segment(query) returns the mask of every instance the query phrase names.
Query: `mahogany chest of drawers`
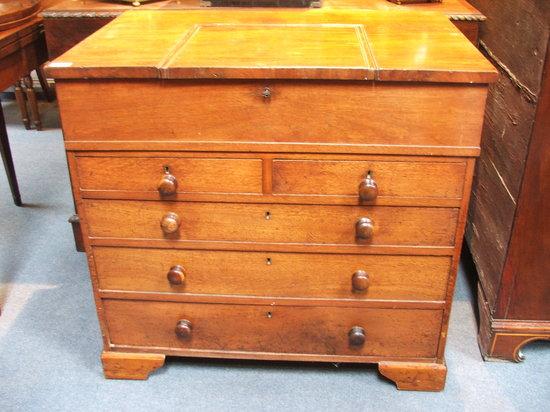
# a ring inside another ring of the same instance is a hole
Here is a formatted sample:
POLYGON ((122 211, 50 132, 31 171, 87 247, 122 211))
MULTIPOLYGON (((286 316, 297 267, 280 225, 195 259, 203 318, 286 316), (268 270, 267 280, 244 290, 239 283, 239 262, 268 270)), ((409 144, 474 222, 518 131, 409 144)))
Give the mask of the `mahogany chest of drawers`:
POLYGON ((202 11, 168 12, 139 11, 126 13, 50 64, 47 70, 56 80, 72 184, 83 229, 96 302, 104 339, 103 366, 107 378, 145 379, 151 371, 161 366, 166 355, 257 359, 378 363, 381 372, 403 389, 441 390, 445 381, 444 346, 475 158, 478 152, 487 86, 496 76, 494 69, 445 17, 428 14, 342 10, 268 11, 202 11))

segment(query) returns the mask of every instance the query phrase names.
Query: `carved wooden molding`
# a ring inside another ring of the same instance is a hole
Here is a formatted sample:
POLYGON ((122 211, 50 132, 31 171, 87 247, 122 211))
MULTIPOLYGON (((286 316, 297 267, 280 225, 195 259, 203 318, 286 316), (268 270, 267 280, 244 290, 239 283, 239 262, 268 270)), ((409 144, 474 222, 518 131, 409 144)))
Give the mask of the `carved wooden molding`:
MULTIPOLYGON (((41 13, 42 17, 46 19, 75 18, 115 18, 124 12, 124 10, 114 11, 68 11, 46 10, 41 13)), ((486 20, 486 16, 479 14, 452 14, 448 16, 451 21, 459 21, 482 22, 486 20)), ((212 2, 205 0, 200 3, 200 7, 210 7, 212 2)), ((312 1, 311 6, 313 8, 321 7, 321 1, 312 1)))
POLYGON ((115 18, 124 12, 124 10, 116 11, 104 11, 100 12, 90 11, 77 11, 79 12, 71 11, 54 11, 56 10, 48 11, 46 10, 41 13, 41 16, 46 19, 72 18, 115 18))
POLYGON ((452 15, 448 15, 449 19, 453 21, 465 21, 478 22, 482 22, 486 20, 486 18, 484 15, 476 14, 450 14, 452 15))

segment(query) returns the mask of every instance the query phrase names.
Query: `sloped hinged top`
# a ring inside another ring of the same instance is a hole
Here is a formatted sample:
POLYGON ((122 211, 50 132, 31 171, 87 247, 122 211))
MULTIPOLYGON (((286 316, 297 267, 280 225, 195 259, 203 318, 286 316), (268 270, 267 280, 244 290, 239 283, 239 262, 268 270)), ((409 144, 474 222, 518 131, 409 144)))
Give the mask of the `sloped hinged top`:
POLYGON ((226 10, 148 11, 128 11, 48 65, 48 74, 55 78, 89 78, 236 79, 240 78, 279 79, 319 79, 485 83, 496 80, 497 71, 444 15, 437 13, 329 9, 313 10, 226 10))

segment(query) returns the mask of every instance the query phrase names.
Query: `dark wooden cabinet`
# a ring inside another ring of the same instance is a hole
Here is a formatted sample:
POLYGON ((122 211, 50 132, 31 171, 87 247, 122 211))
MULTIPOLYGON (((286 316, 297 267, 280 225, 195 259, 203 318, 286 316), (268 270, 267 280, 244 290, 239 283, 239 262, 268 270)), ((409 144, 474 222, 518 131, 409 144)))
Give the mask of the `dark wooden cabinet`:
POLYGON ((532 340, 550 338, 550 56, 549 44, 550 26, 550 3, 546 1, 522 0, 509 1, 504 14, 501 5, 491 0, 472 0, 488 18, 480 33, 480 46, 499 68, 501 73, 499 82, 490 87, 482 141, 482 150, 475 175, 466 236, 479 276, 478 298, 480 313, 479 343, 483 356, 487 359, 495 358, 517 361, 521 360, 521 347, 532 340))

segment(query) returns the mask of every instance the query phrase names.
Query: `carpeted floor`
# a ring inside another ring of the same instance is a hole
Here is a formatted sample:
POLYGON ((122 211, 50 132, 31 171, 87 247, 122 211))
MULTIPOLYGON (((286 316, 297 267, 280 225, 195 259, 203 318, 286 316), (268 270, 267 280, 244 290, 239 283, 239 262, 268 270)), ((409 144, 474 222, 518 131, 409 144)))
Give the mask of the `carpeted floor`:
POLYGON ((307 410, 460 411, 550 411, 550 343, 533 343, 525 348, 526 359, 522 364, 482 362, 476 340, 472 269, 461 268, 451 320, 447 350, 448 377, 445 391, 441 393, 399 392, 371 366, 322 364, 169 359, 166 366, 152 375, 148 381, 108 381, 103 378, 99 359, 101 340, 93 304, 85 256, 75 251, 71 229, 67 221, 73 210, 56 104, 40 104, 46 131, 25 131, 20 122, 15 103, 7 102, 4 107, 18 177, 25 207, 17 208, 12 203, 4 173, 0 169, 0 302, 2 309, 0 320, 0 411, 24 410, 73 411, 110 410, 133 411, 194 410, 251 411, 307 410))

